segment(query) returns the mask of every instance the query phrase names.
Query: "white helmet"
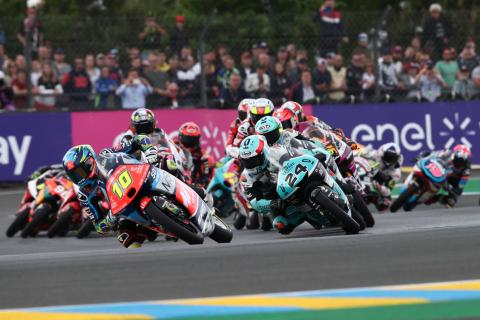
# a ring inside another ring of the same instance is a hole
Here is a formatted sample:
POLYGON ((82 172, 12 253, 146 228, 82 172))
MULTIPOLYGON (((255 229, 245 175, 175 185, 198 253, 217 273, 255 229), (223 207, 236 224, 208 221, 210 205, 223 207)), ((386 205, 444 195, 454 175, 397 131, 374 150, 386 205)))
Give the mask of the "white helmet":
POLYGON ((383 145, 378 149, 379 153, 380 159, 384 166, 388 168, 392 168, 401 166, 403 162, 403 157, 401 153, 400 148, 394 143, 388 143, 383 145))
POLYGON ((255 100, 254 104, 249 108, 249 114, 251 119, 253 123, 255 123, 263 117, 266 116, 272 116, 274 111, 274 106, 271 100, 270 100, 266 98, 260 98, 255 100))

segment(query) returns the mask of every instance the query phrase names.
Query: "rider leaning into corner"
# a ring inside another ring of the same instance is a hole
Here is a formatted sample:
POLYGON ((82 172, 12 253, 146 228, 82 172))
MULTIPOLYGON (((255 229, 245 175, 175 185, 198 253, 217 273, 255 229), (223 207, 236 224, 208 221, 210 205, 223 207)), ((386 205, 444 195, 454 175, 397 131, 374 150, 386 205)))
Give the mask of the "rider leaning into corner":
MULTIPOLYGON (((146 156, 147 163, 153 164, 158 163, 157 151, 147 136, 137 135, 131 140, 122 144, 118 147, 105 149, 100 152, 98 158, 90 145, 82 145, 71 148, 65 155, 62 163, 68 176, 75 184, 79 186, 78 198, 82 207, 93 221, 97 231, 101 234, 106 232, 116 225, 118 228, 118 241, 126 247, 139 247, 144 242, 146 238, 152 236, 152 231, 136 224, 128 220, 119 220, 109 212, 107 212, 100 207, 100 200, 108 199, 106 194, 105 185, 107 177, 98 160, 108 160, 112 154, 121 153, 132 154, 138 151, 143 152, 146 156)), ((166 179, 173 181, 177 178, 162 169, 158 169, 157 179, 152 182, 151 189, 156 192, 165 193, 171 193, 173 190, 166 190, 160 183, 166 179)), ((211 210, 197 194, 199 206, 198 210, 202 211, 211 210)), ((132 163, 140 163, 132 157, 132 163)))
MULTIPOLYGON (((227 138, 226 147, 225 145, 227 155, 230 155, 232 146, 235 139, 237 135, 239 126, 247 119, 249 112, 249 108, 254 105, 255 99, 246 98, 242 100, 239 104, 237 108, 237 117, 231 122, 228 133, 227 138)), ((234 154, 237 155, 238 152, 234 154)))
POLYGON ((429 157, 442 159, 440 160, 445 164, 448 171, 446 184, 443 188, 449 193, 446 195, 437 195, 430 200, 427 204, 430 204, 438 201, 442 204, 452 207, 457 203, 458 199, 462 194, 463 190, 471 175, 471 156, 472 158, 471 150, 465 145, 460 144, 451 149, 447 149, 436 151, 432 151, 422 152, 419 157, 421 159, 429 157))
POLYGON ((358 154, 378 164, 378 169, 376 173, 372 178, 372 179, 376 184, 377 189, 381 197, 379 199, 376 205, 379 211, 383 211, 390 207, 392 200, 391 193, 397 182, 399 182, 401 178, 401 167, 403 163, 403 157, 398 146, 393 143, 388 143, 381 146, 377 150, 366 148, 358 154))

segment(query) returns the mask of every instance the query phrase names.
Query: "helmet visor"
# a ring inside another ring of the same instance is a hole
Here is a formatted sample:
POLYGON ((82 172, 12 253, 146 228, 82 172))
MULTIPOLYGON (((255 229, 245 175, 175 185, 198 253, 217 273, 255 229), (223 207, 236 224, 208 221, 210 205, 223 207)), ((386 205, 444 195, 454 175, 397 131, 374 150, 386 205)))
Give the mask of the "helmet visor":
POLYGON ((67 171, 68 176, 72 181, 72 182, 76 184, 80 184, 86 179, 90 178, 92 173, 94 169, 94 162, 93 158, 88 159, 72 169, 67 171))
POLYGON ((263 134, 267 141, 268 146, 269 145, 272 145, 278 141, 280 137, 280 130, 278 129, 276 129, 272 131, 267 133, 263 134))
POLYGON ((238 110, 238 115, 239 119, 243 121, 244 120, 247 118, 248 113, 245 111, 240 110, 239 112, 238 110))
POLYGON ((262 166, 265 164, 265 157, 263 153, 261 153, 259 154, 249 158, 241 158, 241 161, 243 165, 246 169, 252 169, 257 167, 262 166))
POLYGON ((133 125, 135 130, 137 134, 149 134, 153 133, 154 129, 154 123, 150 122, 140 122, 142 123, 137 123, 133 125))
POLYGON ((197 147, 200 143, 200 136, 195 136, 181 135, 180 140, 180 141, 182 144, 184 146, 188 148, 193 148, 197 147))
POLYGON ((453 162, 454 167, 457 169, 464 169, 466 166, 466 160, 460 157, 454 157, 453 162))
POLYGON ((399 157, 397 153, 389 150, 385 152, 382 159, 383 159, 384 162, 389 165, 392 165, 398 162, 398 159, 399 157))
POLYGON ((291 129, 293 128, 292 123, 293 122, 289 119, 287 120, 285 120, 281 122, 282 126, 282 128, 287 129, 291 129))

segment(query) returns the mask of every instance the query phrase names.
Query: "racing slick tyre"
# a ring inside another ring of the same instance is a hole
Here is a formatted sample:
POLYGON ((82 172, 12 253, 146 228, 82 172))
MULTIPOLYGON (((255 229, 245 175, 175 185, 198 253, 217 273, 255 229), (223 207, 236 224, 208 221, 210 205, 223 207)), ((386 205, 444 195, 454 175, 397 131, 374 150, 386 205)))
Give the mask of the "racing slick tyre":
POLYGON ((334 202, 330 199, 327 195, 323 194, 322 190, 317 188, 317 192, 313 191, 312 193, 313 199, 317 205, 329 212, 336 222, 339 222, 346 234, 357 234, 361 229, 360 225, 334 202))
POLYGON ((36 230, 42 223, 46 222, 47 219, 52 209, 50 205, 43 203, 34 213, 34 215, 31 221, 27 224, 23 230, 22 229, 21 236, 22 238, 26 238, 29 236, 34 236, 36 230))
POLYGON ((354 203, 354 207, 361 215, 362 216, 365 223, 366 227, 370 228, 374 226, 375 222, 374 218, 366 203, 361 195, 358 191, 357 191, 353 193, 354 203))
POLYGON ((67 211, 60 215, 53 225, 48 229, 47 236, 50 238, 52 238, 56 236, 56 235, 61 236, 65 236, 69 230, 70 224, 75 210, 73 208, 69 208, 67 211))
POLYGON ((85 221, 84 221, 79 229, 77 234, 77 238, 80 239, 88 237, 93 230, 94 230, 94 226, 91 220, 87 220, 85 221))
POLYGON ((254 230, 259 229, 260 225, 259 220, 259 216, 257 212, 255 211, 251 211, 248 217, 246 227, 249 230, 254 230))
POLYGON ((360 230, 364 230, 366 227, 366 222, 365 222, 363 217, 355 208, 351 208, 352 218, 359 224, 360 228, 360 230))
POLYGON ((263 215, 262 214, 262 218, 261 229, 264 231, 269 231, 273 228, 271 219, 270 219, 269 215, 265 215, 267 214, 263 215))
POLYGON ((14 221, 12 223, 8 228, 6 232, 6 236, 9 237, 13 237, 17 232, 21 230, 27 225, 30 208, 25 208, 22 212, 18 213, 17 214, 14 221))
POLYGON ((173 215, 168 215, 161 210, 162 203, 157 204, 155 198, 147 205, 147 207, 143 210, 159 224, 164 228, 179 238, 191 245, 198 244, 202 244, 204 241, 204 236, 197 228, 190 224, 184 224, 185 218, 178 217, 173 215))
POLYGON ((393 201, 390 207, 390 211, 393 213, 397 211, 408 201, 409 197, 417 191, 417 186, 413 185, 410 185, 400 194, 398 198, 393 201))
POLYGON ((247 217, 243 215, 237 211, 236 213, 235 211, 233 225, 236 228, 234 229, 240 230, 244 228, 246 224, 247 217))
POLYGON ((233 237, 233 233, 229 226, 219 218, 215 215, 213 217, 215 225, 214 231, 210 234, 210 238, 218 243, 230 243, 233 237))

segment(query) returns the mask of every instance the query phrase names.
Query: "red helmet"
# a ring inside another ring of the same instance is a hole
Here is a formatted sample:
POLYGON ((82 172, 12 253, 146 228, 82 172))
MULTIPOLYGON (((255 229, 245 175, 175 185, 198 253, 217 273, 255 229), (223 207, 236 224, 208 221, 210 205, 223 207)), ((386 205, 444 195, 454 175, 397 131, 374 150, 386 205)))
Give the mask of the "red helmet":
POLYGON ((283 129, 297 129, 299 121, 298 122, 298 117, 294 112, 289 109, 285 108, 279 108, 281 109, 277 109, 274 113, 274 117, 275 117, 281 122, 283 129))
POLYGON ((187 148, 195 148, 200 146, 200 143, 201 131, 199 126, 193 122, 187 122, 183 124, 182 124, 179 129, 179 140, 182 145, 187 148))
POLYGON ((460 145, 456 145, 453 149, 452 160, 453 165, 455 169, 463 169, 466 167, 470 160, 471 156, 471 150, 466 146, 462 144, 458 144, 460 145))
POLYGON ((241 101, 238 106, 237 109, 239 119, 243 121, 244 120, 247 118, 249 109, 255 102, 255 99, 246 98, 241 101))
POLYGON ((303 121, 304 116, 303 112, 303 108, 299 103, 292 101, 288 101, 283 104, 282 104, 280 108, 285 108, 294 112, 297 117, 298 117, 299 121, 303 121))

